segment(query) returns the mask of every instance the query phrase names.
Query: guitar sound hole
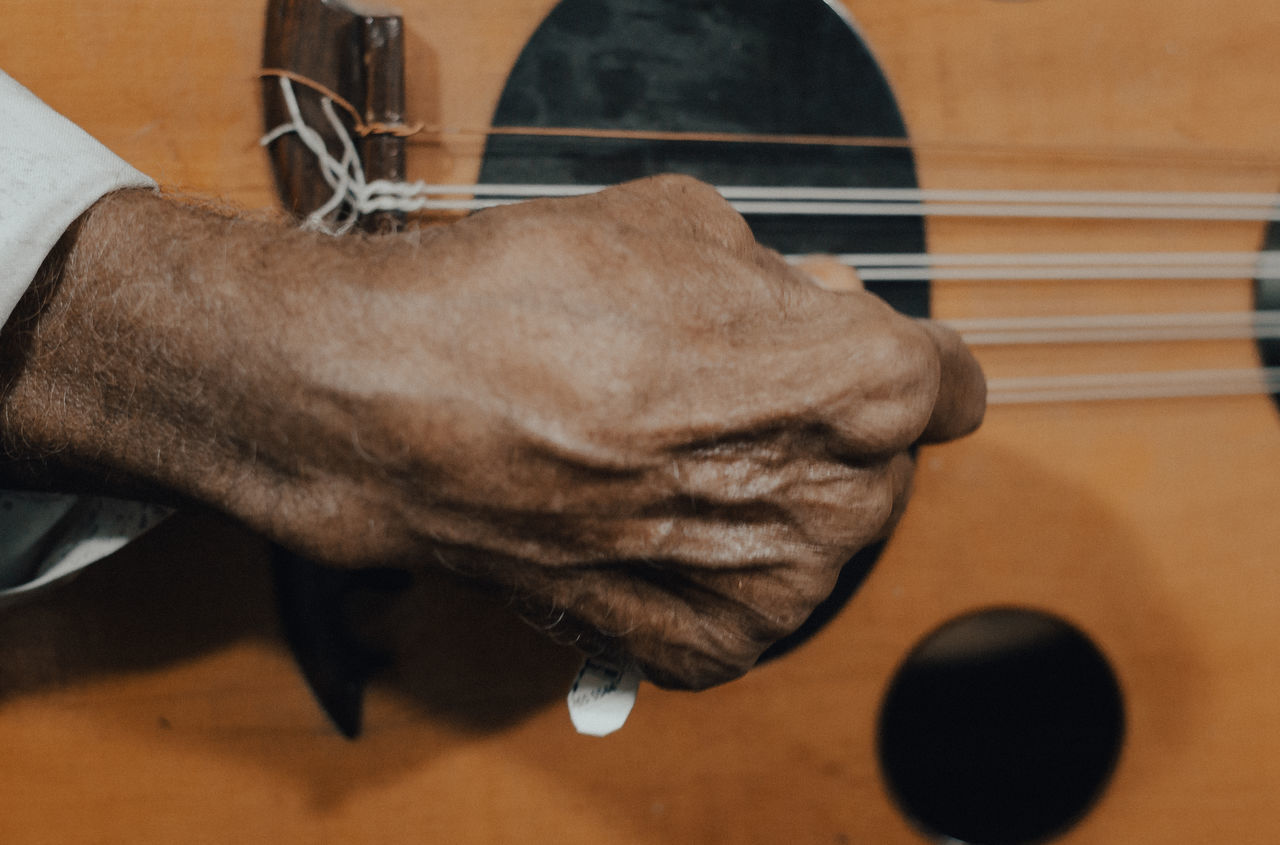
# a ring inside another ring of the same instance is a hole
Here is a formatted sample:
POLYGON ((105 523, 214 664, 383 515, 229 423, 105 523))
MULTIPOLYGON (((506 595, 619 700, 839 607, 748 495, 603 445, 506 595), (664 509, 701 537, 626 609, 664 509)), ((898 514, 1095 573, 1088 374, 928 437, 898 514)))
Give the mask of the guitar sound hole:
POLYGON ((931 834, 978 845, 1010 845, 1042 841, 1067 829, 1086 812, 1104 788, 1117 760, 1125 726, 1120 688, 1105 658, 1083 633, 1060 619, 1034 611, 1001 607, 966 615, 943 625, 913 649, 894 678, 883 703, 879 728, 879 755, 887 782, 904 813, 931 834))
MULTIPOLYGON (((1280 278, 1257 278, 1254 283, 1254 301, 1255 310, 1261 312, 1272 312, 1280 309, 1280 278)), ((1280 367, 1280 340, 1273 338, 1264 338, 1257 341, 1260 357, 1265 367, 1280 367)), ((1268 251, 1280 250, 1280 227, 1275 223, 1270 223, 1266 230, 1263 248, 1268 251)), ((1273 399, 1280 407, 1280 392, 1271 394, 1273 399)))
MULTIPOLYGON (((584 127, 613 130, 669 130, 737 134, 906 138, 906 128, 889 85, 866 44, 835 5, 818 0, 560 0, 528 41, 508 78, 492 120, 498 126, 584 127)), ((681 172, 721 186, 742 185, 916 188, 914 153, 904 147, 713 143, 695 141, 494 135, 487 140, 480 180, 484 183, 608 184, 663 172, 681 172)), ((924 222, 918 217, 860 217, 774 214, 747 217, 758 240, 784 253, 924 252, 924 222)), ((771 648, 764 658, 780 657, 806 641, 838 614, 872 568, 884 544, 876 544, 855 555, 846 565, 834 592, 800 629, 771 648)), ((929 315, 929 286, 923 281, 868 286, 904 313, 922 317, 929 315)))

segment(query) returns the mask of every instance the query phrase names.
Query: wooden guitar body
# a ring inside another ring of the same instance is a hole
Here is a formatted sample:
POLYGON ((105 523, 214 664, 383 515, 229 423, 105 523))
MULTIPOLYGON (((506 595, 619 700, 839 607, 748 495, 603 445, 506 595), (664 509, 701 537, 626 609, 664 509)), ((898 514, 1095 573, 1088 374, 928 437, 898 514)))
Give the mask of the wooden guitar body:
MULTIPOLYGON (((878 761, 877 726, 886 691, 906 654, 938 625, 982 607, 1030 607, 1070 621, 1103 652, 1122 689, 1126 733, 1115 770, 1094 807, 1059 839, 1064 843, 1273 842, 1280 790, 1280 418, 1268 396, 995 405, 980 432, 960 443, 921 450, 915 496, 903 522, 852 601, 810 640, 739 681, 698 696, 644 688, 627 727, 603 741, 574 734, 562 702, 577 660, 465 585, 425 574, 390 613, 371 614, 361 633, 390 645, 396 663, 370 691, 363 738, 353 744, 333 733, 297 675, 274 621, 264 544, 214 515, 181 515, 68 585, 0 615, 0 842, 135 842, 908 843, 928 841, 892 798, 878 761)), ((911 140, 920 187, 1268 192, 1280 185, 1280 8, 1268 0, 1031 0, 835 0, 880 65, 911 140)), ((112 3, 5 1, 0 67, 164 185, 262 210, 278 207, 260 136, 262 0, 118 0, 112 3)), ((405 23, 407 119, 441 127, 488 127, 522 51, 556 4, 553 0, 398 0, 405 23)), ((923 227, 933 253, 1255 251, 1265 242, 1263 222, 938 218, 923 227)), ((1251 310, 1252 279, 934 283, 930 310, 938 317, 1251 310)), ((1013 346, 978 350, 990 376, 1259 367, 1256 345, 1238 340, 1013 346)), ((408 178, 472 183, 485 167, 483 135, 426 131, 407 145, 408 178)))

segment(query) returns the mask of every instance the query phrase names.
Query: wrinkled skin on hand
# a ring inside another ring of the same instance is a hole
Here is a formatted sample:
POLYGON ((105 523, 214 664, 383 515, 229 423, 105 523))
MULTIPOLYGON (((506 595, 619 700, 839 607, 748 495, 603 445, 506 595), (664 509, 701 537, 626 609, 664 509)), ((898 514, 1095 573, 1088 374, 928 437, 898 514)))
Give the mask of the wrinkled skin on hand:
MULTIPOLYGON (((743 220, 709 188, 686 178, 664 177, 620 186, 596 195, 491 209, 454 224, 397 237, 344 242, 279 231, 260 244, 253 225, 196 214, 172 243, 184 243, 194 229, 222 248, 222 268, 201 268, 198 255, 185 254, 156 270, 189 299, 180 315, 120 320, 128 367, 152 373, 129 391, 140 410, 101 400, 80 403, 132 415, 152 450, 97 442, 95 462, 228 511, 277 541, 332 564, 442 565, 508 592, 533 621, 587 649, 632 659, 658 685, 697 689, 730 680, 751 668, 763 650, 795 629, 830 591, 850 554, 889 532, 909 496, 912 445, 960 437, 979 425, 985 385, 976 363, 953 334, 934 324, 904 318, 869 293, 827 291, 754 241, 743 220), (194 326, 215 326, 229 338, 195 350, 184 336, 194 326)), ((59 296, 78 297, 61 314, 84 312, 102 252, 93 266, 73 251, 59 296)), ((52 441, 63 455, 89 452, 78 429, 52 441)), ((162 199, 133 196, 116 200, 144 219, 162 199)), ((82 227, 81 240, 105 226, 138 226, 95 214, 82 227)), ((33 364, 47 352, 37 332, 33 364)), ((44 318, 40 331, 53 336, 57 321, 44 318)))

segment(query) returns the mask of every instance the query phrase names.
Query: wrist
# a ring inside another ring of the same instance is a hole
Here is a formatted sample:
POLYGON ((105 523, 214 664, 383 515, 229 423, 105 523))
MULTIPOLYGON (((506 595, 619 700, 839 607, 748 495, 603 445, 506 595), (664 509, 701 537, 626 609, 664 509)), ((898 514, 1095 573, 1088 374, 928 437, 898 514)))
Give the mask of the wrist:
POLYGON ((68 231, 5 333, 6 361, 13 361, 0 397, 0 435, 4 448, 0 480, 25 486, 58 487, 167 499, 194 498, 262 525, 270 502, 299 471, 280 444, 302 436, 296 429, 313 402, 300 374, 310 367, 300 335, 319 329, 307 312, 308 292, 291 262, 305 262, 328 269, 320 283, 335 284, 351 263, 335 241, 267 223, 232 218, 182 204, 150 192, 124 191, 102 199, 68 231))

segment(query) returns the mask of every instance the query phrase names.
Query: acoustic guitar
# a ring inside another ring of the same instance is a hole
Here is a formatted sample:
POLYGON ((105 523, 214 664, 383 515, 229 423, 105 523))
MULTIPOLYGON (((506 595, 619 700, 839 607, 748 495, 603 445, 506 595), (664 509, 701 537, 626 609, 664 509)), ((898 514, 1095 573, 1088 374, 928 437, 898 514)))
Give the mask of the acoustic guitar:
MULTIPOLYGON (((529 189, 573 189, 676 168, 725 187, 765 241, 786 253, 841 253, 898 308, 952 322, 972 342, 992 380, 992 406, 982 430, 964 441, 920 450, 915 497, 890 542, 849 565, 846 589, 805 632, 742 680, 695 696, 643 687, 627 726, 604 740, 576 735, 562 703, 579 660, 464 583, 426 571, 394 599, 352 595, 352 634, 390 656, 368 691, 360 739, 334 731, 295 667, 277 618, 267 545, 217 514, 181 514, 70 583, 0 616, 0 842, 389 842, 564 843, 1273 842, 1280 790, 1280 514, 1280 428, 1275 401, 1274 191, 1280 180, 1280 8, 1265 0, 773 0, 396 0, 403 26, 405 123, 423 126, 404 141, 404 178, 430 184, 431 221, 529 189)), ((271 214, 283 213, 262 136, 263 0, 116 1, 4 2, 0 67, 165 186, 271 214)), ((319 94, 301 81, 294 89, 315 108, 319 94)))

